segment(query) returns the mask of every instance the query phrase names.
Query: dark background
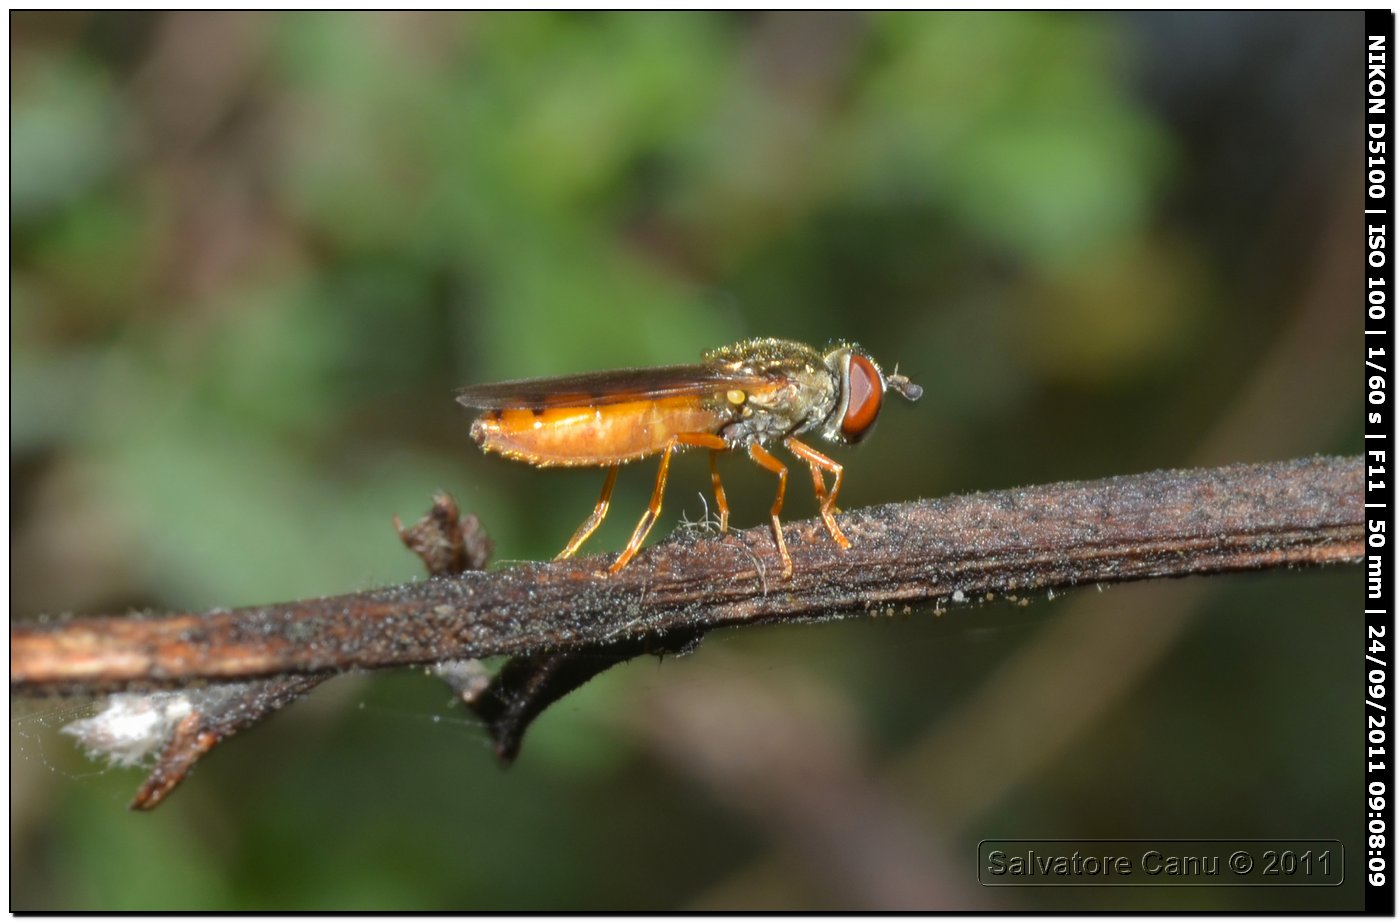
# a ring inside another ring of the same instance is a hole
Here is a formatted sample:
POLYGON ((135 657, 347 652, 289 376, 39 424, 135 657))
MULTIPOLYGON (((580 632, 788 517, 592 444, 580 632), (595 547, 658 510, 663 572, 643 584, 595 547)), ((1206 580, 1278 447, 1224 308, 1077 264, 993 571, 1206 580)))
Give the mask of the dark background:
MULTIPOLYGON (((917 406, 892 405, 867 445, 832 452, 848 468, 842 507, 1170 467, 1359 452, 1363 22, 1359 14, 839 14, 402 15, 28 14, 11 16, 11 617, 232 606, 350 591, 419 576, 388 521, 417 516, 440 487, 482 518, 504 561, 552 556, 593 504, 597 472, 539 472, 478 453, 452 389, 475 381, 695 360, 703 350, 751 335, 855 339, 927 388, 917 406)), ((691 657, 640 660, 606 674, 544 716, 507 772, 441 684, 414 670, 343 678, 218 751, 153 815, 125 811, 140 774, 91 764, 55 728, 82 704, 17 702, 11 722, 11 908, 48 909, 1359 908, 1361 901, 1361 590, 1357 571, 1271 573, 1113 588, 945 614, 716 633, 691 657), (974 858, 981 838, 1272 837, 1344 839, 1349 879, 1333 889, 979 889, 974 858)), ((652 464, 627 469, 594 550, 620 548, 651 488, 652 464)), ((676 464, 659 537, 704 513, 704 455, 676 464)), ((737 526, 762 523, 772 478, 738 458, 723 464, 737 526)), ((811 495, 794 490, 788 515, 813 515, 811 495)))

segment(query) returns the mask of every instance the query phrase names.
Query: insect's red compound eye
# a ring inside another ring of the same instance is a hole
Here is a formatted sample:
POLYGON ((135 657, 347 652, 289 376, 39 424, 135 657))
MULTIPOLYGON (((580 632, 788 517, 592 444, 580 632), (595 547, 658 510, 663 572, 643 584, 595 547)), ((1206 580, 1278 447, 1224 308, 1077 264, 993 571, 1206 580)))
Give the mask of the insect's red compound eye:
POLYGON ((846 411, 841 424, 841 435, 849 442, 859 441, 867 432, 875 421, 880 409, 883 395, 883 383, 879 372, 871 361, 858 353, 852 353, 847 368, 846 382, 847 400, 846 411))

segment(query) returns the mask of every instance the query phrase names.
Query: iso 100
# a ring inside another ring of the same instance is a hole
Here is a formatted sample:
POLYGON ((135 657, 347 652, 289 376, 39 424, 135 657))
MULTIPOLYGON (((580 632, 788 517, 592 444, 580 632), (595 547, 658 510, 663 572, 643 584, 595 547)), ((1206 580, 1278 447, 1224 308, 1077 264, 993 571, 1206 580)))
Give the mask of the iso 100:
POLYGON ((1262 866, 1258 872, 1262 875, 1275 875, 1292 876, 1298 874, 1311 877, 1316 871, 1325 876, 1331 872, 1332 854, 1330 850, 1315 853, 1311 850, 1300 853, 1289 850, 1281 851, 1267 850, 1262 853, 1262 866))

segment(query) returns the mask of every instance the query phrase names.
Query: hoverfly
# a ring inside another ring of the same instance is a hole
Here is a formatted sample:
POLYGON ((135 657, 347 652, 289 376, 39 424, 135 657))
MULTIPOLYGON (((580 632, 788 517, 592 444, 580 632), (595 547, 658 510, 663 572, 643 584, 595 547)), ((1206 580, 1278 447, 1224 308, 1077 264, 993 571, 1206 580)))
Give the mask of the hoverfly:
POLYGON ((604 520, 621 464, 660 453, 661 461, 649 506, 610 571, 616 573, 633 559, 659 514, 672 453, 686 447, 709 448, 711 477, 722 531, 727 531, 729 509, 716 462, 719 452, 744 449, 752 460, 778 477, 778 491, 769 516, 786 579, 793 571, 779 520, 786 489, 787 467, 763 446, 778 439, 810 469, 822 520, 834 541, 843 548, 851 546, 834 519, 835 505, 842 482, 843 466, 796 438, 812 430, 831 442, 853 444, 865 437, 875 424, 885 391, 891 389, 912 402, 921 398, 922 388, 896 372, 886 376, 864 349, 842 342, 822 353, 802 343, 771 338, 752 339, 705 353, 701 364, 620 370, 474 386, 459 391, 458 403, 485 411, 472 423, 471 436, 483 450, 539 467, 606 466, 603 490, 594 509, 555 559, 571 557, 604 520), (823 472, 833 475, 827 490, 823 472))

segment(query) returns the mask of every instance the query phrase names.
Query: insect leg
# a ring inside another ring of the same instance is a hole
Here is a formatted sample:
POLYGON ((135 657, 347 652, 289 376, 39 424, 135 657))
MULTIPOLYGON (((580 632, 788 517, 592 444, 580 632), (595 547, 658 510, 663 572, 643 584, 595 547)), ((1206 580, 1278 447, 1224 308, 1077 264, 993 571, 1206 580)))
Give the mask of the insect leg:
MULTIPOLYGON (((839 489, 842 466, 812 449, 808 446, 791 437, 784 442, 793 453, 808 463, 813 482, 815 496, 824 509, 827 505, 827 493, 823 476, 821 472, 827 463, 832 466, 827 469, 835 469, 836 477, 834 483, 833 494, 839 489), (822 460, 814 463, 805 452, 809 452, 822 460), (791 442, 797 442, 798 447, 794 448, 791 442)), ((840 509, 831 504, 830 511, 834 513, 840 513, 840 509)))
POLYGON ((719 436, 707 433, 684 433, 676 436, 680 443, 689 446, 710 448, 709 459, 712 483, 720 518, 720 532, 727 532, 729 509, 717 466, 717 460, 719 452, 730 450, 730 445, 719 436))
POLYGON ((729 515, 729 509, 725 492, 723 488, 717 466, 718 450, 711 450, 709 457, 712 483, 720 518, 720 533, 726 533, 729 515))
POLYGON ((843 548, 850 548, 850 542, 836 524, 833 512, 843 477, 843 466, 793 437, 789 437, 784 443, 793 454, 808 463, 817 487, 817 497, 820 503, 820 514, 833 539, 843 548), (834 478, 830 491, 823 496, 821 470, 832 472, 834 478))
POLYGON ((826 497, 826 490, 823 476, 819 467, 810 463, 808 466, 812 477, 815 495, 817 500, 820 504, 824 505, 826 497))
MULTIPOLYGON (((659 515, 671 457, 678 446, 709 447, 713 452, 730 447, 720 437, 709 433, 680 433, 671 437, 663 452, 652 497, 647 510, 642 517, 628 543, 618 558, 609 569, 614 573, 620 571, 636 554, 659 515)), ((727 504, 723 501, 722 487, 716 498, 721 502, 724 515, 727 521, 727 504)))
POLYGON ((579 527, 564 549, 555 556, 556 560, 572 557, 592 533, 599 527, 609 508, 610 499, 621 465, 611 465, 608 470, 600 497, 592 513, 579 527))
POLYGON ((639 521, 628 543, 616 561, 610 566, 609 571, 615 573, 621 570, 636 554, 659 514, 671 457, 679 441, 674 435, 664 448, 653 493, 647 510, 639 521))
POLYGON ((792 577, 793 565, 785 544, 779 517, 784 501, 787 475, 787 467, 771 454, 755 442, 750 445, 748 451, 752 460, 779 477, 778 492, 771 510, 771 519, 774 536, 783 564, 783 575, 785 579, 792 577))

